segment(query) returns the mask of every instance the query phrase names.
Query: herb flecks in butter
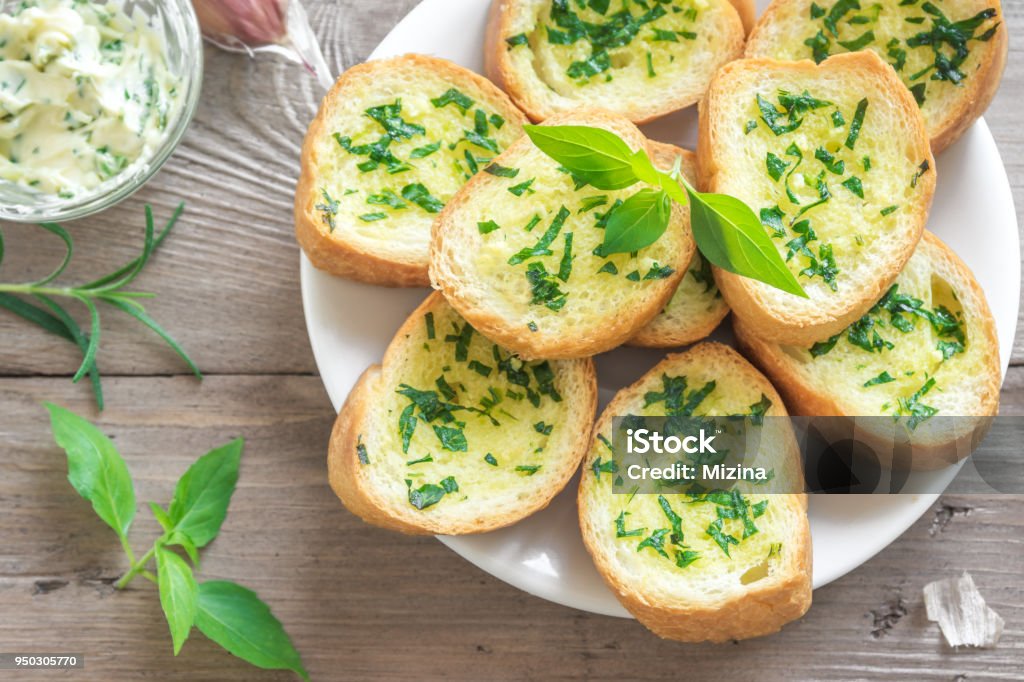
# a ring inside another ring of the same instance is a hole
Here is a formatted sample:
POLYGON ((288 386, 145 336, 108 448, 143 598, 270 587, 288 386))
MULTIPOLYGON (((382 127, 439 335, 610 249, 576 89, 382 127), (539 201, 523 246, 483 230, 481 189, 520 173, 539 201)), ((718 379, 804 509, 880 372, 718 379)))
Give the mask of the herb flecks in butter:
MULTIPOLYGON (((649 48, 642 53, 648 78, 658 77, 655 62, 659 57, 670 62, 673 57, 671 44, 695 40, 698 34, 692 30, 698 12, 687 3, 668 0, 635 1, 631 0, 551 0, 550 23, 544 25, 537 38, 567 51, 565 74, 582 87, 599 76, 604 80, 612 80, 614 71, 619 67, 619 52, 637 42, 641 42, 649 48), (580 44, 589 49, 589 54, 581 54, 580 44)), ((506 39, 510 49, 530 42, 524 33, 506 39)))
POLYGON ((818 64, 832 54, 873 48, 890 63, 914 96, 920 107, 928 101, 928 88, 943 82, 957 86, 970 76, 970 69, 964 69, 971 52, 972 43, 990 41, 999 26, 996 8, 987 8, 973 15, 953 21, 935 3, 927 1, 905 0, 893 6, 873 5, 863 10, 859 0, 838 0, 827 10, 814 3, 810 6, 810 19, 820 25, 815 34, 802 41, 818 64), (925 66, 914 71, 907 69, 908 61, 925 66))
POLYGON ((141 12, 126 13, 122 0, 101 4, 79 0, 25 0, 9 13, 0 15, 0 179, 66 198, 84 194, 152 155, 166 137, 168 124, 175 118, 180 107, 179 78, 171 73, 166 61, 164 39, 141 12))

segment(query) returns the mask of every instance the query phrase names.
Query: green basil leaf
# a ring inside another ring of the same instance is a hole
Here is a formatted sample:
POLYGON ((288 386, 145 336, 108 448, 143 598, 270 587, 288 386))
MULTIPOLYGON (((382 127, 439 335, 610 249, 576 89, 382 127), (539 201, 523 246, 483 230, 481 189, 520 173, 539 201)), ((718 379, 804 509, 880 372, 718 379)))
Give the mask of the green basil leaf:
POLYGON ((178 654, 182 646, 188 637, 197 615, 198 609, 199 589, 191 569, 182 558, 167 549, 157 546, 156 553, 160 601, 171 632, 174 656, 178 654))
POLYGON ((200 584, 196 625, 202 633, 234 655, 258 667, 265 669, 292 670, 308 681, 309 676, 302 664, 300 656, 283 627, 264 602, 253 592, 230 581, 211 581, 200 584))
POLYGON ((632 168, 637 178, 642 182, 655 186, 659 185, 660 179, 660 173, 654 166, 648 154, 643 150, 639 150, 631 156, 632 168))
POLYGON ((623 140, 613 133, 599 128, 584 126, 542 126, 528 125, 523 127, 535 146, 579 178, 597 189, 606 190, 616 190, 630 187, 638 181, 634 166, 634 153, 623 140))
POLYGON ((607 223, 604 242, 601 247, 601 255, 605 256, 615 253, 628 253, 637 251, 655 242, 667 229, 671 212, 671 202, 666 192, 646 187, 627 199, 613 211, 607 223))
POLYGON ((150 509, 154 517, 161 526, 165 532, 171 531, 174 525, 167 513, 161 506, 153 502, 148 502, 150 509))
POLYGON ((224 520, 238 477, 239 464, 244 442, 241 438, 215 449, 199 458, 178 481, 168 512, 169 517, 174 524, 174 530, 182 532, 192 540, 196 547, 203 547, 216 537, 224 520))
POLYGON ((807 298, 807 294, 787 267, 778 251, 753 211, 741 201, 726 195, 695 192, 688 190, 691 203, 691 226, 697 245, 704 257, 720 268, 736 274, 758 280, 792 294, 807 298))
POLYGON ((671 198, 678 203, 685 206, 688 202, 687 194, 679 182, 668 173, 664 173, 659 171, 657 183, 662 189, 666 191, 671 198))
POLYGON ((93 509, 102 520, 116 532, 121 539, 125 540, 135 514, 136 499, 132 481, 127 466, 112 442, 97 428, 85 419, 65 409, 51 403, 44 403, 50 414, 52 431, 56 443, 65 450, 68 462, 68 479, 77 492, 92 504, 93 509))
POLYGON ((187 535, 180 531, 173 530, 166 535, 164 542, 165 546, 172 546, 176 545, 182 547, 192 562, 194 566, 198 567, 199 561, 197 548, 190 536, 187 535))

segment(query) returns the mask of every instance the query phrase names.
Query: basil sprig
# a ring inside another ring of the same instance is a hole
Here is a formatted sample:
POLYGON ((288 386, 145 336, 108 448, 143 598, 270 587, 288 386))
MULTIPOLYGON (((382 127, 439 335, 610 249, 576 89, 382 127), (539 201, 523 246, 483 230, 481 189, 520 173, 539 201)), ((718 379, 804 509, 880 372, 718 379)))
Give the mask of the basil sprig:
POLYGON ((621 190, 642 182, 653 186, 639 190, 609 214, 600 251, 602 255, 635 252, 656 242, 669 226, 672 200, 684 206, 689 202, 691 228, 698 248, 707 260, 726 271, 757 280, 792 294, 807 298, 807 294, 787 266, 754 212, 740 200, 727 195, 697 192, 682 175, 679 161, 669 173, 657 170, 644 150, 633 152, 623 140, 608 130, 586 126, 544 126, 526 125, 525 131, 535 145, 579 180, 601 190, 621 190))
POLYGON ((164 532, 146 553, 136 559, 127 537, 136 512, 136 494, 128 468, 111 440, 87 420, 59 406, 47 403, 55 442, 67 453, 69 482, 82 497, 91 503, 98 516, 116 532, 131 566, 114 586, 120 590, 140 575, 157 585, 161 604, 171 633, 173 653, 177 656, 193 627, 234 655, 260 668, 290 670, 309 680, 300 657, 282 625, 256 593, 229 581, 197 581, 192 570, 199 565, 197 550, 218 536, 237 482, 243 442, 240 438, 213 450, 197 460, 178 481, 172 500, 167 510, 153 502, 148 505, 164 532), (181 547, 193 566, 172 549, 173 545, 181 547), (148 568, 155 562, 156 574, 148 568))

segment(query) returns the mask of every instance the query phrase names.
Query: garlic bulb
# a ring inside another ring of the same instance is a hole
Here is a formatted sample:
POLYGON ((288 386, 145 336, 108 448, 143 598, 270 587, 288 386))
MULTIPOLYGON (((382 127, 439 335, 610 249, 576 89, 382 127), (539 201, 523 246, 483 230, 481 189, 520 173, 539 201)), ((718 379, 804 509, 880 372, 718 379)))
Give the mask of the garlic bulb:
POLYGON ((257 51, 275 52, 304 65, 318 80, 325 89, 330 87, 333 81, 317 40, 311 28, 306 14, 299 0, 192 0, 204 37, 222 49, 252 54, 257 51))

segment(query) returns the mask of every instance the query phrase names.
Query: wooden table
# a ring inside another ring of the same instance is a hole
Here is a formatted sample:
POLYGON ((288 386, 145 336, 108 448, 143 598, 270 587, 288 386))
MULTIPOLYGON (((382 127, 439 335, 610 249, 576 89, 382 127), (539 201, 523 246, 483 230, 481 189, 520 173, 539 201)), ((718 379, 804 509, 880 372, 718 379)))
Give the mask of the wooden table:
MULTIPOLYGON (((71 226, 79 247, 67 281, 83 281, 133 257, 141 242, 143 204, 165 217, 181 199, 189 203, 181 223, 136 285, 160 293, 149 309, 188 349, 207 376, 199 384, 178 359, 143 329, 108 311, 100 363, 106 377, 107 410, 96 415, 87 386, 68 381, 80 358, 68 343, 0 312, 0 651, 59 650, 85 654, 88 667, 58 677, 77 680, 288 680, 291 675, 252 669, 196 634, 176 660, 153 586, 141 580, 121 594, 110 585, 127 566, 114 537, 66 482, 66 459, 52 442, 41 401, 54 401, 95 418, 120 446, 137 481, 139 501, 167 501, 177 476, 201 453, 240 434, 247 439, 241 481, 221 536, 204 554, 201 577, 235 579, 258 591, 287 626, 315 679, 756 679, 761 681, 802 679, 1020 680, 1024 673, 1024 500, 1008 496, 946 497, 890 547, 847 576, 816 592, 812 611, 777 636, 725 646, 688 646, 661 641, 633 621, 591 615, 533 598, 479 571, 431 538, 409 539, 366 526, 343 509, 326 484, 325 453, 333 412, 317 375, 303 321, 290 210, 300 142, 319 90, 301 71, 274 58, 249 59, 208 48, 203 102, 182 146, 153 183, 113 210, 71 226), (920 590, 925 583, 970 570, 984 596, 1008 623, 1001 645, 992 651, 951 651, 925 617, 920 590)), ((362 60, 416 0, 307 2, 331 67, 337 72, 362 60)), ((1019 207, 1024 207, 1024 132, 1018 118, 1024 91, 1024 49, 1015 41, 1000 94, 986 116, 1000 146, 1019 207)), ((8 246, 4 282, 42 273, 60 257, 59 243, 28 228, 4 225, 8 246)), ((1024 336, 1019 336, 1003 395, 1003 413, 1024 414, 1024 336)), ((141 510, 131 536, 146 547, 158 531, 147 511, 141 510)), ((1024 3, 1014 0, 1004 6, 1011 33, 1024 28, 1024 3)), ((0 679, 51 679, 56 673, 10 673, 0 679)))

